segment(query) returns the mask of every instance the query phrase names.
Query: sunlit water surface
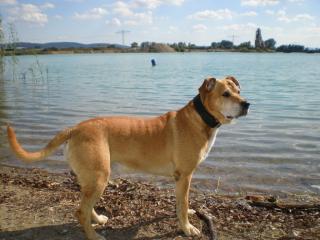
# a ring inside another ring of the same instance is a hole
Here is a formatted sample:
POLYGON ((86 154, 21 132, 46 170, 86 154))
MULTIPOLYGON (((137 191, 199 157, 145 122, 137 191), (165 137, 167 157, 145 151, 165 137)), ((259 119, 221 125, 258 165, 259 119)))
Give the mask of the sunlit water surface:
MULTIPOLYGON (((190 53, 186 54, 169 54, 105 54, 22 56, 18 58, 18 65, 13 69, 8 67, 0 81, 0 125, 4 126, 6 122, 12 123, 23 146, 30 150, 36 150, 42 147, 60 130, 86 119, 98 116, 117 115, 130 115, 153 116, 181 108, 197 94, 197 90, 206 76, 211 75, 219 78, 233 74, 241 83, 242 93, 251 103, 249 116, 237 120, 234 124, 221 127, 215 145, 206 161, 201 164, 194 177, 193 186, 204 190, 228 192, 256 192, 254 191, 293 193, 320 193, 320 55, 302 54, 190 53), (150 61, 154 57, 158 66, 151 67, 150 61)), ((60 150, 48 160, 32 165, 55 171, 69 169, 60 150)), ((3 164, 27 167, 31 165, 21 164, 9 151, 6 137, 1 133, 0 140, 0 160, 3 164)), ((133 175, 137 177, 151 179, 148 175, 133 175)))

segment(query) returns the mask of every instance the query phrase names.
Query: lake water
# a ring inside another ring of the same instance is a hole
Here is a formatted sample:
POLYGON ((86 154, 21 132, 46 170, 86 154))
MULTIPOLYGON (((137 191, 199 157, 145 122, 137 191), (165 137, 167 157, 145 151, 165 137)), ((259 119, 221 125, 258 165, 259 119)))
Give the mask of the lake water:
MULTIPOLYGON (((206 161, 201 164, 193 180, 193 187, 211 191, 234 192, 258 191, 267 192, 320 194, 320 55, 313 54, 212 53, 171 53, 169 54, 100 54, 21 56, 15 69, 7 69, 0 81, 0 125, 10 122, 15 127, 19 139, 25 148, 32 150, 40 149, 60 130, 86 119, 98 116, 115 115, 134 115, 153 116, 181 108, 197 94, 197 90, 206 76, 211 75, 219 78, 233 74, 241 83, 242 93, 251 103, 249 116, 237 120, 234 124, 221 127, 215 145, 206 161), (150 61, 153 57, 158 65, 152 68, 150 61)), ((0 163, 9 165, 28 166, 21 163, 10 153, 5 135, 0 135, 0 163)), ((32 165, 56 171, 65 170, 67 166, 63 159, 62 150, 48 160, 32 165)))

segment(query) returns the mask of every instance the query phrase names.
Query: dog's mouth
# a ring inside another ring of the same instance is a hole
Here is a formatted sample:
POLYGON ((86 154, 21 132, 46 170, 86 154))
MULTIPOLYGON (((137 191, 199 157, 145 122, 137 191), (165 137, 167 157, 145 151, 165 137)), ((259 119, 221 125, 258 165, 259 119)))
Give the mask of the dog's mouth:
POLYGON ((248 110, 246 110, 242 111, 239 115, 235 116, 228 115, 225 117, 229 120, 238 119, 239 117, 246 116, 248 112, 248 110))
POLYGON ((225 115, 225 117, 226 119, 232 121, 230 120, 236 119, 240 117, 245 116, 248 114, 249 110, 249 104, 245 104, 247 105, 241 109, 239 113, 238 111, 237 115, 236 113, 235 116, 229 115, 225 115))
POLYGON ((240 116, 246 116, 248 114, 249 110, 250 109, 245 108, 245 110, 244 108, 240 116))

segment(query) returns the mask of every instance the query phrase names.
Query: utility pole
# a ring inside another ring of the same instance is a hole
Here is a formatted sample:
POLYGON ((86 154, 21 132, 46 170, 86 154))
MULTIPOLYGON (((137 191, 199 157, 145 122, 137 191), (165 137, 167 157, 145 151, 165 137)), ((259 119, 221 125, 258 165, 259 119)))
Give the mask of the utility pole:
POLYGON ((115 33, 123 35, 122 36, 122 45, 125 45, 125 34, 129 33, 131 31, 126 30, 122 30, 115 33))
POLYGON ((239 37, 240 36, 238 36, 234 34, 230 35, 232 36, 227 36, 230 37, 232 40, 233 45, 235 40, 235 39, 239 37))

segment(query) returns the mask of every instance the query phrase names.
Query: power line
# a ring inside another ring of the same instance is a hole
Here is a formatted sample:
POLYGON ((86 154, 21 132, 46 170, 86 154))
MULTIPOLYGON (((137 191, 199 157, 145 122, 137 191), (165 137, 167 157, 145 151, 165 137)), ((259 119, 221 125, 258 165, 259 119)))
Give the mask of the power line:
POLYGON ((123 35, 122 36, 122 45, 125 45, 125 34, 130 33, 130 31, 126 30, 122 30, 115 33, 123 35))

